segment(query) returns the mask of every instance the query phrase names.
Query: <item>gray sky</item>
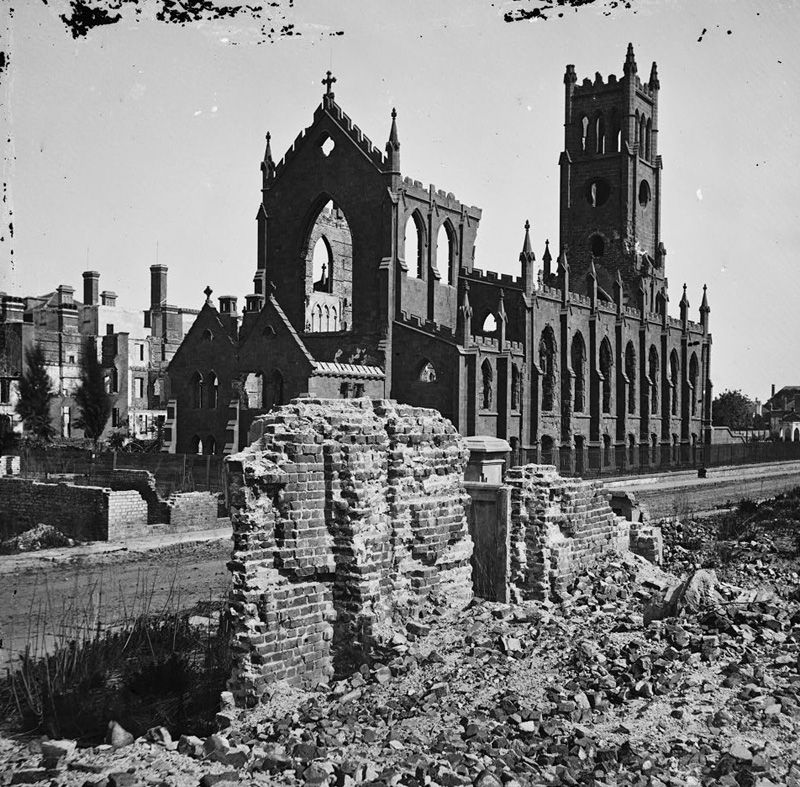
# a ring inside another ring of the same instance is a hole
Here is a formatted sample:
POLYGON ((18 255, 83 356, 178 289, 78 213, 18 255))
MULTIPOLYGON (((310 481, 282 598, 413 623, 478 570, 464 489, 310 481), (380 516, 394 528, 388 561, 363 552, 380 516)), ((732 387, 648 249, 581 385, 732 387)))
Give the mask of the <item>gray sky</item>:
POLYGON ((245 295, 252 287, 264 133, 270 129, 277 160, 310 121, 324 89, 319 82, 330 66, 336 77, 336 100, 380 149, 386 144, 392 106, 397 106, 403 173, 484 209, 475 260, 478 267, 516 273, 525 219, 530 219, 537 259, 547 238, 558 239, 558 157, 563 145, 563 71, 574 62, 579 78, 621 73, 627 42, 633 41, 641 77, 656 59, 660 78, 659 149, 664 162, 662 223, 673 314, 677 315, 682 283, 687 282, 692 318, 696 320, 703 282, 708 284, 714 347, 711 370, 717 392, 733 387, 766 399, 770 384, 800 384, 797 301, 800 291, 797 122, 800 118, 800 56, 797 45, 800 3, 775 1, 645 0, 612 10, 610 0, 564 11, 564 18, 505 23, 502 12, 542 4, 547 0, 493 3, 488 0, 301 0, 271 21, 251 15, 179 25, 157 22, 157 0, 123 4, 121 20, 74 39, 58 17, 69 8, 64 0, 28 0, 16 8, 5 37, 12 61, 4 83, 6 209, 13 210, 14 239, 3 231, 0 289, 16 294, 37 294, 68 282, 80 293, 82 270, 99 269, 101 289, 115 290, 126 308, 144 309, 149 297, 149 265, 157 260, 169 266, 169 302, 199 309, 207 283, 219 294, 245 295), (295 36, 264 36, 274 22, 295 25, 295 36))

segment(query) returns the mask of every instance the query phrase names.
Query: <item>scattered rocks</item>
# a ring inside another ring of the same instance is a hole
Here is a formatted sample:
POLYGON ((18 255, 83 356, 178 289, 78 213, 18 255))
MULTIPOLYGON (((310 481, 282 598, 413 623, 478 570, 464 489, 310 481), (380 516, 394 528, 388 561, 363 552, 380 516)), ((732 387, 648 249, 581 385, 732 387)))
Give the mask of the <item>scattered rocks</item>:
POLYGON ((116 749, 131 745, 134 741, 134 736, 123 728, 120 724, 112 720, 109 723, 106 735, 106 742, 112 747, 116 749))

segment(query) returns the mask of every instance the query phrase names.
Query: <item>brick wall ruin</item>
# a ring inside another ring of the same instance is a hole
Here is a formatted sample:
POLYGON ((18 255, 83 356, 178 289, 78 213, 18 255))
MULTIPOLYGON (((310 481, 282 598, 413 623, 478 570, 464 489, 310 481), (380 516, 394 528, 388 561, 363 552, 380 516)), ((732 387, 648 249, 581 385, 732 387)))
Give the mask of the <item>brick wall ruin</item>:
POLYGON ((217 495, 207 492, 174 493, 165 501, 157 494, 154 473, 141 470, 122 469, 94 474, 91 483, 80 477, 69 477, 69 481, 54 479, 36 481, 15 476, 0 476, 0 538, 9 538, 41 523, 52 525, 76 540, 85 541, 107 540, 120 541, 156 534, 193 532, 215 528, 225 523, 219 521, 219 501, 217 495))
POLYGON ((228 459, 229 492, 234 538, 231 602, 234 621, 234 667, 229 686, 240 705, 255 705, 274 680, 312 684, 357 661, 367 659, 376 638, 406 624, 413 634, 429 600, 460 607, 472 598, 471 567, 472 542, 467 531, 463 472, 469 455, 463 440, 449 421, 433 410, 401 405, 388 400, 333 400, 300 398, 256 420, 250 430, 250 447, 228 459))
POLYGON ((630 522, 616 515, 609 505, 608 496, 600 483, 561 477, 552 465, 528 465, 509 469, 505 482, 511 489, 509 582, 513 599, 558 599, 573 578, 583 569, 590 566, 604 553, 610 551, 625 552, 629 546, 630 522))
POLYGON ((137 532, 141 533, 147 526, 147 506, 138 491, 113 491, 107 488, 59 483, 43 483, 17 477, 0 478, 0 538, 9 538, 42 523, 54 526, 70 537, 80 540, 115 540, 125 538, 137 532))

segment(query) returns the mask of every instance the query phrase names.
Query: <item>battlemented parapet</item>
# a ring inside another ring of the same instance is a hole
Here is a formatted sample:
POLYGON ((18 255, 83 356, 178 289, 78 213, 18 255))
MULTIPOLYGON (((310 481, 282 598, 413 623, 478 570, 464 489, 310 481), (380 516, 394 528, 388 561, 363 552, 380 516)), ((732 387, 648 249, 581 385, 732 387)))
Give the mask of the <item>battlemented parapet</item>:
POLYGON ((510 469, 504 481, 511 489, 511 519, 509 580, 512 599, 558 599, 575 576, 594 563, 606 552, 623 552, 629 549, 630 522, 616 515, 609 505, 608 495, 600 483, 560 476, 551 465, 527 465, 510 469))
POLYGON ((472 542, 467 531, 463 475, 469 452, 454 426, 434 410, 397 404, 389 400, 296 399, 256 420, 250 429, 250 447, 228 459, 228 484, 234 539, 231 600, 234 630, 234 666, 229 686, 239 705, 255 706, 273 681, 313 684, 332 675, 336 667, 368 659, 376 639, 406 624, 413 633, 430 599, 454 608, 467 604, 472 596, 471 568, 472 542))

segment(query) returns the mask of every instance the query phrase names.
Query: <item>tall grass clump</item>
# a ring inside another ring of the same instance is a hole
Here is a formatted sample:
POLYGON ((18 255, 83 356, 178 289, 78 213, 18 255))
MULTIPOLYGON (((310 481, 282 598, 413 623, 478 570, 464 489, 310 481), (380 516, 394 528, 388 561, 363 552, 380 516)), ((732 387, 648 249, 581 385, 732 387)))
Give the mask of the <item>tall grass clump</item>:
POLYGON ((32 611, 27 645, 10 667, 0 686, 0 704, 17 728, 58 737, 74 738, 87 743, 102 741, 109 720, 114 719, 137 737, 156 724, 166 726, 171 732, 204 735, 211 732, 220 694, 230 673, 229 630, 223 598, 210 599, 183 610, 174 576, 165 601, 155 606, 155 580, 140 573, 133 592, 122 596, 118 619, 103 623, 103 589, 99 582, 61 603, 46 592, 42 605, 32 611), (59 620, 54 630, 49 630, 47 621, 59 620))

